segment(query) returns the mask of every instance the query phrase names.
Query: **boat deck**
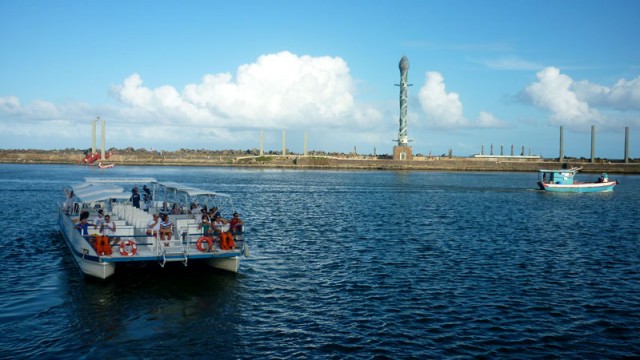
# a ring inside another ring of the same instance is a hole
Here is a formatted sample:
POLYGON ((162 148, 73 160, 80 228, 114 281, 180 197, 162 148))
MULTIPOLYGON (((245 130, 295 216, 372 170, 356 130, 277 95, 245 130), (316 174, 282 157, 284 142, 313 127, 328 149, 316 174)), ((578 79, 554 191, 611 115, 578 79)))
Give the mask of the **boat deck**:
MULTIPOLYGON (((209 251, 206 239, 201 246, 205 251, 198 250, 198 240, 203 237, 202 231, 191 214, 169 215, 170 220, 175 225, 171 240, 160 240, 158 236, 147 236, 146 231, 148 221, 152 218, 153 208, 148 212, 136 208, 129 204, 113 204, 110 214, 112 222, 116 223, 116 232, 113 237, 119 238, 119 243, 112 246, 112 255, 98 255, 101 262, 109 263, 143 261, 159 261, 163 264, 167 262, 180 261, 186 262, 190 260, 232 257, 241 255, 244 243, 244 233, 234 235, 235 248, 228 250, 221 249, 219 240, 216 236, 211 237, 213 243, 209 251), (125 246, 130 243, 135 244, 135 251, 132 246, 125 246)), ((95 229, 92 222, 98 212, 92 209, 89 213, 89 235, 98 235, 99 229, 95 229)), ((90 236, 87 240, 87 244, 91 242, 94 237, 90 236)))

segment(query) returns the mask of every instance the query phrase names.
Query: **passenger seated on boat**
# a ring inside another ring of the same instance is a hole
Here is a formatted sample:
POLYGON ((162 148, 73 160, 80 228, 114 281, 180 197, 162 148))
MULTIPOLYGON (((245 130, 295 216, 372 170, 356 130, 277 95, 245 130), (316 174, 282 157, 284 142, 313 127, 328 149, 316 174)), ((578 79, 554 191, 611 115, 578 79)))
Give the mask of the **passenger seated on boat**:
POLYGON ((149 236, 155 236, 159 233, 160 225, 160 221, 159 216, 157 213, 152 215, 154 216, 148 221, 147 226, 146 235, 149 236))
POLYGON ((110 245, 113 245, 118 244, 120 239, 117 237, 115 237, 116 229, 116 224, 110 220, 110 215, 106 215, 104 218, 104 222, 102 224, 100 228, 100 232, 103 236, 107 236, 109 240, 110 245))
POLYGON ((80 220, 75 226, 75 228, 79 231, 81 235, 86 237, 89 236, 88 229, 89 225, 87 221, 88 215, 88 211, 87 213, 87 217, 83 217, 81 216, 80 220))
POLYGON ((87 221, 90 215, 88 211, 82 211, 81 213, 80 211, 79 218, 75 221, 78 222, 79 222, 84 219, 87 221))
POLYGON ((217 215, 212 225, 213 227, 213 231, 219 239, 219 243, 220 249, 225 250, 230 250, 234 248, 235 244, 233 239, 233 235, 229 232, 224 231, 224 225, 229 223, 219 215, 217 215))
POLYGON ((174 215, 177 215, 182 214, 182 209, 178 203, 174 203, 172 207, 171 213, 174 215))
POLYGON ((171 211, 166 201, 164 201, 162 207, 158 210, 160 214, 160 215, 169 214, 171 211))
POLYGON ((230 228, 229 226, 229 231, 234 235, 241 232, 242 226, 244 223, 239 217, 238 213, 234 211, 233 217, 229 222, 230 228))
POLYGON ((201 211, 200 222, 198 226, 198 229, 202 229, 202 234, 205 235, 211 235, 213 232, 209 216, 204 208, 201 211))
POLYGON ((220 211, 221 210, 217 207, 213 207, 210 212, 211 212, 210 217, 212 219, 216 219, 214 218, 219 217, 221 216, 220 211))
POLYGON ((93 225, 94 229, 98 229, 102 224, 104 222, 103 211, 102 209, 99 209, 96 216, 94 217, 93 221, 93 225))
POLYGON ((167 214, 164 214, 160 223, 160 239, 163 240, 170 240, 172 237, 172 232, 173 224, 170 220, 167 214))
POLYGON ((216 235, 218 235, 222 232, 223 228, 224 225, 228 222, 224 219, 218 214, 219 215, 216 215, 212 224, 213 228, 213 232, 214 231, 216 235))

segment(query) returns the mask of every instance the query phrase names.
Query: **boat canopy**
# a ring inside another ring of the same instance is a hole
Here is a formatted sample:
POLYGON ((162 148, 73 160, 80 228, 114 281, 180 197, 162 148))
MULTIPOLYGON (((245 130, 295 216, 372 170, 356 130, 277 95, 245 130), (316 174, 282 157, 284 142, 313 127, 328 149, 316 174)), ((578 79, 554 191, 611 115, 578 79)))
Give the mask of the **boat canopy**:
POLYGON ((150 185, 153 192, 154 199, 158 193, 164 193, 164 201, 176 201, 185 204, 198 200, 202 200, 207 203, 215 198, 223 199, 224 202, 231 201, 231 196, 227 194, 215 192, 197 188, 174 182, 159 182, 154 178, 149 177, 131 178, 105 177, 86 177, 84 182, 71 185, 70 188, 78 200, 86 203, 110 200, 129 200, 132 194, 124 188, 121 184, 146 184, 150 185))
POLYGON ((87 186, 84 184, 77 184, 71 186, 75 196, 82 199, 85 197, 103 193, 112 193, 123 192, 125 188, 115 185, 104 184, 87 186))
POLYGON ((167 189, 166 191, 177 193, 183 193, 190 197, 204 196, 208 196, 231 197, 227 194, 214 192, 197 188, 186 186, 182 184, 173 182, 162 182, 157 184, 167 189))
POLYGON ((111 199, 129 199, 130 195, 126 194, 121 186, 111 184, 95 183, 80 183, 69 186, 78 200, 82 202, 93 202, 111 199))
POLYGON ((577 173, 579 169, 564 169, 554 170, 540 169, 539 172, 542 173, 577 173))
POLYGON ((79 197, 82 202, 87 203, 102 201, 110 200, 114 199, 115 200, 129 200, 131 195, 127 193, 123 192, 102 192, 104 193, 99 193, 87 196, 79 197))

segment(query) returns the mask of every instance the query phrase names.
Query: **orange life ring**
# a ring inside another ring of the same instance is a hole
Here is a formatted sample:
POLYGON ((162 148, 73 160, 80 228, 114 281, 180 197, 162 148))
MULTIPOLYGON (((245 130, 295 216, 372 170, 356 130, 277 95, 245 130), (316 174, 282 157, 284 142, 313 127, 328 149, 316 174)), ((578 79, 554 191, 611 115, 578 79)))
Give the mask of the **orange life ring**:
POLYGON ((206 252, 210 251, 213 247, 213 241, 211 237, 205 236, 201 236, 197 241, 196 245, 197 249, 201 252, 206 252), (206 249, 202 247, 202 244, 205 240, 208 244, 207 248, 206 249))
POLYGON ((132 240, 126 240, 120 243, 119 251, 122 256, 131 256, 135 255, 137 251, 137 247, 136 243, 132 240), (127 251, 126 247, 130 247, 130 251, 127 251))

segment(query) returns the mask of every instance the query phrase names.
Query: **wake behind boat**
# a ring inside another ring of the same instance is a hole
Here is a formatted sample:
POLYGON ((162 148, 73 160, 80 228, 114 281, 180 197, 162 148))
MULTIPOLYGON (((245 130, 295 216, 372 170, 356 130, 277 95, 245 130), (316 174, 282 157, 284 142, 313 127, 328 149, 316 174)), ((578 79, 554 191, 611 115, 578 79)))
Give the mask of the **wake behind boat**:
POLYGON ((539 179, 537 183, 540 189, 550 192, 608 192, 613 191, 613 187, 619 182, 614 180, 610 180, 607 173, 603 173, 595 182, 578 182, 574 180, 575 175, 582 168, 570 168, 572 169, 550 170, 539 170, 539 179))
POLYGON ((59 228, 76 262, 84 274, 104 279, 114 274, 119 264, 137 262, 158 263, 163 269, 168 262, 179 262, 186 266, 194 262, 203 262, 214 268, 238 272, 240 256, 248 256, 248 245, 244 238, 244 225, 232 222, 233 228, 227 223, 213 231, 213 221, 210 226, 202 223, 200 203, 207 209, 215 209, 219 212, 233 210, 232 198, 228 195, 190 187, 171 182, 158 182, 152 178, 86 178, 85 182, 74 184, 65 189, 67 200, 59 206, 58 213, 59 228), (129 194, 120 184, 133 184, 135 190, 129 194), (144 195, 137 194, 137 184, 144 184, 144 195), (155 214, 165 218, 158 223, 155 214))

